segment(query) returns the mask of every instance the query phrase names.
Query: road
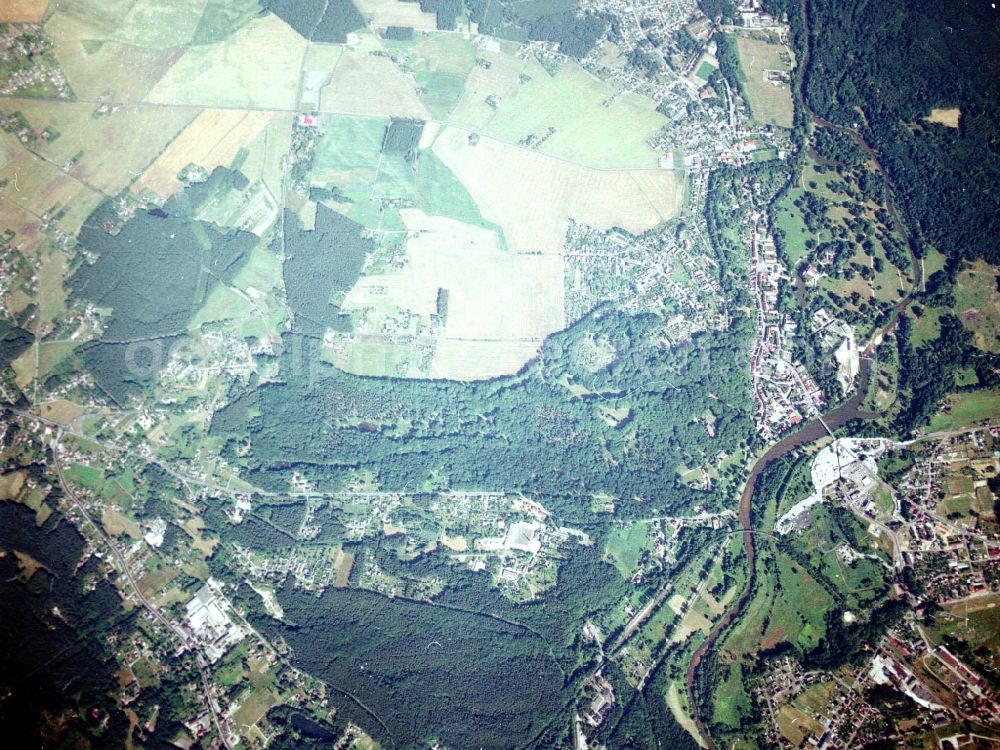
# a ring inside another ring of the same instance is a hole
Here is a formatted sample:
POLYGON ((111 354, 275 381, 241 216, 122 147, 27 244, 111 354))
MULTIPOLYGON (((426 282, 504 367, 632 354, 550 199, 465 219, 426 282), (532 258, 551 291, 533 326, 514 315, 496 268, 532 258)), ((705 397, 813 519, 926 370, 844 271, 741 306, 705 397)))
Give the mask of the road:
POLYGON ((52 442, 53 461, 59 483, 70 504, 93 528, 98 536, 112 552, 122 572, 132 589, 135 597, 152 615, 178 637, 184 646, 195 651, 197 664, 201 678, 205 701, 220 739, 227 750, 234 749, 220 719, 220 711, 212 696, 207 663, 195 644, 182 629, 168 618, 151 602, 142 593, 123 555, 111 539, 91 517, 68 483, 64 479, 62 466, 59 456, 59 442, 62 436, 61 430, 52 442))

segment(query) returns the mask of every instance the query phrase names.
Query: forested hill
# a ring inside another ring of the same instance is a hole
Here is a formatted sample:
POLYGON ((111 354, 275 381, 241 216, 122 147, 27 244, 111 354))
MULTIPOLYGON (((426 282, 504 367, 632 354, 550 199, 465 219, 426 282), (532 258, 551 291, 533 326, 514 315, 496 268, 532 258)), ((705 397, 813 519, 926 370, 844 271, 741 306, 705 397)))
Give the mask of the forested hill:
MULTIPOLYGON (((857 127, 876 151, 893 179, 896 196, 922 243, 933 245, 951 257, 981 256, 993 263, 1000 262, 1000 246, 988 239, 1000 233, 1000 102, 995 95, 1000 88, 1000 13, 982 0, 960 0, 944 3, 934 0, 807 0, 810 59, 805 74, 805 97, 815 113, 837 124, 857 127), (932 108, 960 108, 958 128, 928 121, 932 108)), ((794 24, 801 15, 800 0, 778 0, 768 5, 786 10, 794 24)))

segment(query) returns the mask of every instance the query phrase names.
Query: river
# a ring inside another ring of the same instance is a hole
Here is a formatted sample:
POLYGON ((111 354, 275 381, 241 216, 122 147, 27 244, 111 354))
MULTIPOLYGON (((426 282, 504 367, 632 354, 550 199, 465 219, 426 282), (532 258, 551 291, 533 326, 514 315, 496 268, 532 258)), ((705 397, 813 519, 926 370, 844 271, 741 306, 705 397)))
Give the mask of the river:
MULTIPOLYGON (((752 500, 758 478, 769 465, 799 447, 819 439, 854 419, 868 419, 875 415, 860 411, 871 380, 872 358, 878 342, 894 329, 901 315, 912 300, 912 291, 897 303, 889 320, 873 337, 861 355, 857 387, 853 397, 820 417, 812 420, 774 444, 754 462, 739 501, 739 516, 743 530, 743 543, 749 572, 745 588, 733 607, 726 611, 694 654, 687 671, 687 691, 692 714, 703 743, 711 750, 717 749, 697 709, 695 684, 699 667, 724 631, 741 613, 752 597, 756 571, 754 529, 752 525, 752 500)), ((922 268, 915 245, 895 206, 892 196, 893 188, 889 175, 878 159, 876 152, 857 131, 832 123, 817 115, 807 103, 804 80, 808 69, 810 35, 808 11, 809 0, 801 0, 804 45, 798 75, 799 102, 815 127, 831 128, 846 134, 866 153, 885 181, 886 193, 886 208, 909 251, 914 275, 913 291, 922 286, 922 268)))

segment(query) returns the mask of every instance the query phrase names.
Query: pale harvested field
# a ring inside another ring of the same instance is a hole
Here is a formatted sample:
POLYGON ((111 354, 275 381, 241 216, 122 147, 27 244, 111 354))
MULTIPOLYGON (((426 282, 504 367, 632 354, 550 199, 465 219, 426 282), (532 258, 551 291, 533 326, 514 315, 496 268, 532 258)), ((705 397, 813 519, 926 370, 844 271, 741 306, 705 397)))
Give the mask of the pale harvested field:
POLYGON ((777 717, 777 724, 783 736, 795 747, 800 747, 808 736, 817 736, 823 732, 824 727, 817 721, 806 714, 801 710, 789 704, 780 706, 777 717))
POLYGON ((362 115, 408 117, 428 120, 431 116, 417 94, 415 82, 402 73, 387 57, 372 56, 369 52, 380 49, 377 38, 370 34, 362 34, 358 46, 347 47, 331 72, 329 84, 322 89, 320 109, 324 112, 362 115))
POLYGON ((785 45, 773 43, 738 35, 736 39, 740 66, 746 78, 743 84, 754 120, 790 129, 793 123, 793 106, 791 90, 788 85, 776 85, 764 80, 764 70, 789 70, 789 65, 781 59, 783 54, 788 54, 785 45))
POLYGON ((38 132, 50 126, 59 132, 59 138, 36 147, 41 155, 57 164, 64 164, 80 153, 79 159, 70 174, 110 195, 115 195, 128 185, 134 177, 149 165, 177 133, 190 123, 199 112, 193 108, 122 107, 110 115, 94 116, 95 105, 66 102, 51 102, 27 99, 13 99, 0 103, 0 112, 20 111, 38 132))
POLYGON ((953 128, 958 128, 961 114, 960 108, 932 108, 930 116, 923 118, 929 122, 939 124, 953 128))
POLYGON ((449 537, 446 533, 442 532, 440 542, 449 549, 456 552, 465 552, 468 548, 468 544, 466 538, 462 536, 449 537))
POLYGON ((26 477, 26 472, 22 471, 15 471, 0 476, 0 500, 11 500, 17 498, 24 484, 26 477))
POLYGON ((195 31, 208 4, 208 0, 170 0, 166 3, 162 0, 135 0, 112 35, 118 41, 147 48, 164 49, 182 46, 190 43, 195 31))
POLYGON ((307 42, 284 22, 272 14, 252 21, 222 42, 190 47, 155 86, 147 99, 156 103, 257 108, 291 108, 295 106, 300 78, 300 67, 307 42))
POLYGON ((121 514, 118 510, 106 508, 102 512, 101 521, 102 525, 107 533, 112 536, 118 536, 124 533, 134 539, 140 539, 142 535, 141 530, 137 523, 121 514))
POLYGON ((0 6, 0 23, 38 23, 43 17, 48 5, 48 0, 5 0, 0 6))
POLYGON ((436 30, 436 15, 432 13, 426 13, 421 11, 418 3, 408 2, 402 2, 398 0, 354 0, 354 4, 363 15, 371 18, 374 28, 384 28, 388 26, 402 26, 422 30, 436 30))
POLYGON ((971 597, 965 600, 945 607, 947 611, 959 617, 963 617, 967 614, 1000 607, 1000 594, 995 594, 991 593, 980 596, 971 597))
POLYGON ((261 180, 273 196, 281 196, 283 175, 282 164, 285 156, 290 149, 292 113, 276 113, 268 125, 254 140, 243 145, 250 151, 240 170, 252 181, 261 180))
POLYGON ((346 553, 342 550, 338 550, 335 560, 334 567, 336 570, 336 575, 334 585, 336 587, 345 587, 349 585, 349 580, 354 561, 354 553, 346 553))
POLYGON ((521 368, 537 354, 541 346, 541 342, 522 341, 461 341, 453 339, 440 339, 437 345, 431 367, 430 377, 457 380, 470 380, 485 379, 518 372, 521 368))
POLYGON ((562 258, 557 255, 521 255, 500 250, 495 233, 447 218, 425 215, 420 210, 408 209, 400 212, 409 231, 418 233, 406 242, 407 264, 397 272, 365 275, 347 295, 342 306, 343 310, 399 308, 427 319, 436 312, 439 288, 449 291, 448 314, 443 334, 438 340, 431 370, 431 376, 464 379, 488 377, 516 371, 535 354, 545 336, 564 327, 562 258))
POLYGON ((707 634, 711 629, 711 622, 701 613, 692 607, 687 613, 681 623, 679 623, 671 638, 670 642, 675 644, 683 642, 694 633, 698 631, 707 634))
POLYGON ((484 137, 474 146, 468 145, 468 132, 455 128, 446 128, 438 136, 432 149, 465 185, 487 219, 501 225, 512 249, 519 252, 561 253, 570 218, 603 229, 617 226, 634 233, 646 231, 676 214, 679 191, 674 174, 668 170, 644 172, 595 170, 484 137))
POLYGON ((673 594, 667 601, 668 606, 677 614, 679 615, 683 612, 685 600, 680 594, 673 594))
MULTIPOLYGON (((9 200, 0 200, 0 226, 13 230, 17 234, 14 242, 17 252, 26 255, 33 255, 44 240, 40 230, 41 224, 40 220, 9 200)), ((7 167, 0 167, 1 170, 7 167)), ((7 300, 9 304, 12 300, 7 300)))
POLYGON ((46 568, 39 561, 27 554, 18 550, 13 550, 18 563, 21 580, 26 582, 30 580, 37 571, 46 568))
POLYGON ((213 555, 215 547, 219 544, 219 538, 207 538, 203 536, 204 526, 203 520, 199 517, 195 517, 188 520, 181 528, 192 537, 192 547, 198 551, 205 559, 209 558, 213 555))
POLYGON ((53 41, 55 55, 75 94, 82 99, 93 99, 108 95, 115 101, 132 102, 140 101, 166 72, 183 54, 183 49, 147 49, 114 41, 100 41, 113 31, 113 22, 101 23, 96 14, 90 13, 85 16, 67 14, 64 2, 45 24, 45 31, 53 41))
POLYGON ((68 424, 85 412, 84 407, 72 402, 65 400, 56 400, 43 403, 40 407, 39 412, 42 417, 62 424, 68 424))
MULTIPOLYGON (((20 354, 19 357, 11 362, 10 366, 14 374, 14 379, 15 383, 19 388, 24 389, 33 381, 36 376, 36 348, 34 345, 29 347, 20 354)), ((13 304, 8 303, 12 310, 17 311, 13 304)), ((21 307, 21 300, 18 300, 17 305, 21 307)), ((30 304, 30 297, 27 302, 30 304)))
POLYGON ((136 194, 147 188, 163 197, 168 197, 183 185, 176 177, 186 165, 193 163, 203 166, 210 171, 216 166, 230 164, 240 148, 254 140, 277 114, 268 112, 250 112, 238 110, 205 110, 171 143, 131 188, 136 194))

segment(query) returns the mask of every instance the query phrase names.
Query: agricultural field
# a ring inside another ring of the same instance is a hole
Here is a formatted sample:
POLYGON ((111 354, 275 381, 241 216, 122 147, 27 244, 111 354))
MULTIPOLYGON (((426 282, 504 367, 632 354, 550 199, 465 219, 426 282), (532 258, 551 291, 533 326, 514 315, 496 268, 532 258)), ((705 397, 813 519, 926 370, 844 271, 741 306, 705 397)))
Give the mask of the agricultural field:
POLYGON ((72 235, 78 232, 86 219, 104 197, 98 190, 67 174, 54 164, 4 138, 4 148, 0 155, 0 166, 9 177, 14 190, 13 195, 8 197, 0 211, 11 216, 11 224, 5 224, 29 241, 38 238, 37 230, 32 228, 33 219, 55 219, 64 231, 72 235))
POLYGON ((329 73, 329 82, 321 89, 320 111, 339 114, 354 115, 409 117, 421 119, 430 119, 430 113, 418 94, 416 82, 408 77, 388 57, 372 53, 383 51, 380 40, 372 34, 361 34, 357 45, 346 46, 329 73))
POLYGON ((516 371, 536 353, 545 337, 565 326, 563 243, 571 220, 603 228, 618 226, 638 233, 667 220, 678 207, 679 191, 674 174, 665 170, 602 172, 484 137, 473 144, 469 131, 416 121, 411 143, 397 151, 385 147, 387 129, 410 120, 334 115, 324 120, 312 159, 311 183, 332 194, 325 202, 381 236, 380 246, 360 280, 345 296, 340 309, 355 321, 354 334, 333 339, 328 359, 343 369, 360 374, 416 377, 483 378, 516 371), (524 189, 523 174, 532 173, 531 189, 524 189), (438 307, 446 299, 446 312, 438 307))
POLYGON ((245 143, 253 141, 276 116, 266 112, 252 112, 229 109, 212 109, 201 111, 193 121, 162 151, 158 157, 131 187, 135 194, 148 190, 166 199, 183 185, 178 175, 189 165, 199 165, 209 173, 217 166, 229 165, 245 143))
POLYGON ((37 133, 52 133, 34 147, 42 157, 58 165, 71 165, 68 174, 107 195, 115 195, 125 188, 198 114, 195 109, 126 106, 107 111, 92 104, 66 102, 54 103, 28 99, 11 99, 0 102, 0 112, 7 114, 19 112, 37 133))
POLYGON ((422 11, 418 4, 393 0, 358 0, 355 4, 360 13, 371 20, 372 26, 377 29, 384 29, 389 26, 406 27, 418 30, 436 30, 436 18, 434 13, 422 11))
POLYGON ((793 122, 793 102, 789 82, 785 79, 792 68, 792 52, 776 38, 751 34, 736 34, 736 44, 741 70, 744 76, 742 84, 752 116, 758 121, 789 129, 793 122))
POLYGON ((291 109, 295 107, 299 85, 301 60, 306 48, 306 41, 276 16, 270 15, 253 20, 223 40, 205 45, 189 46, 147 95, 146 100, 157 104, 215 106, 254 109, 291 109))
POLYGON ((452 127, 443 129, 435 138, 433 151, 465 185, 487 218, 503 227, 510 247, 516 252, 559 253, 570 218, 601 228, 619 227, 639 234, 676 214, 681 193, 674 173, 664 170, 644 172, 602 171, 584 167, 489 138, 482 138, 472 145, 467 131, 452 127), (532 174, 531 182, 525 185, 525 174, 532 174))
POLYGON ((589 74, 575 62, 565 62, 553 73, 531 58, 523 59, 507 52, 504 45, 498 51, 480 50, 479 57, 489 63, 489 67, 476 66, 472 68, 457 106, 447 119, 449 123, 512 144, 524 144, 537 151, 586 166, 604 168, 656 168, 661 156, 648 145, 647 139, 666 124, 666 118, 656 111, 652 101, 631 93, 618 95, 605 83, 589 74))

